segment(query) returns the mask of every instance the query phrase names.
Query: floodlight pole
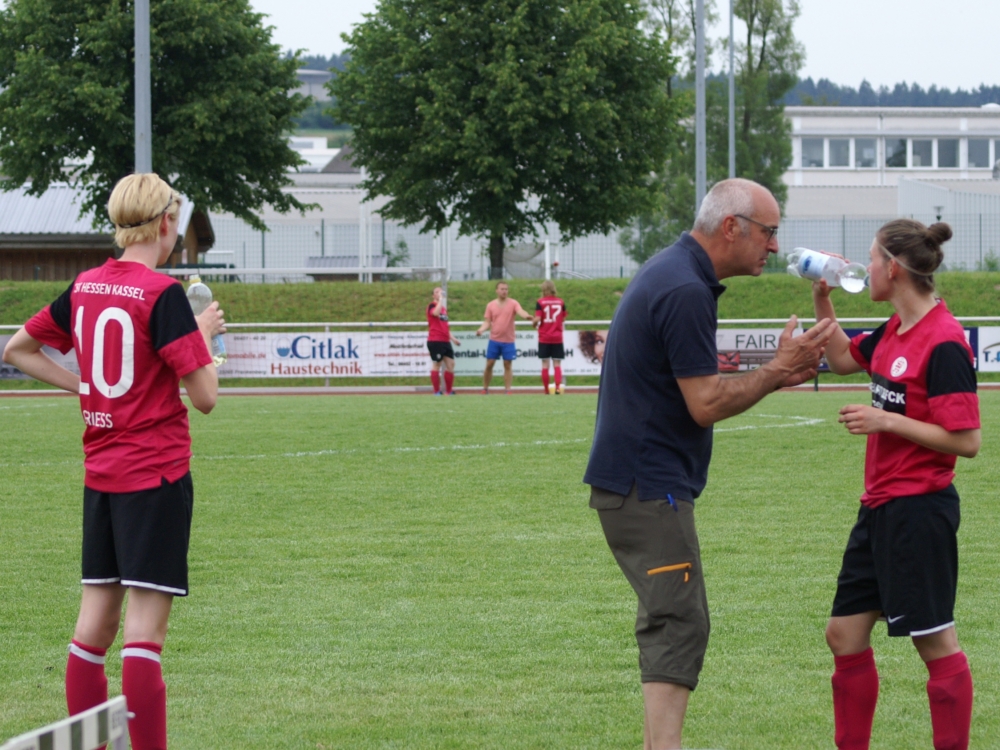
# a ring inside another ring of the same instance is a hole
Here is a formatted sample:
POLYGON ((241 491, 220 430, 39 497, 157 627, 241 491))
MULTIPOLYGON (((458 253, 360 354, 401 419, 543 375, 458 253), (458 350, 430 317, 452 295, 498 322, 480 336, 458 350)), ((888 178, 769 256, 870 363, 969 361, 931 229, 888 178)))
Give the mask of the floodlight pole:
POLYGON ((736 177, 735 115, 735 87, 734 64, 734 10, 735 0, 730 0, 729 15, 729 80, 728 103, 729 110, 728 115, 728 148, 729 164, 728 175, 730 179, 736 177))
POLYGON ((706 112, 705 89, 705 39, 704 0, 696 0, 696 106, 695 129, 695 179, 696 201, 695 212, 696 216, 706 192, 707 175, 706 152, 706 112))
POLYGON ((150 0, 135 0, 134 8, 135 84, 135 157, 134 172, 139 173, 152 173, 150 54, 150 0))

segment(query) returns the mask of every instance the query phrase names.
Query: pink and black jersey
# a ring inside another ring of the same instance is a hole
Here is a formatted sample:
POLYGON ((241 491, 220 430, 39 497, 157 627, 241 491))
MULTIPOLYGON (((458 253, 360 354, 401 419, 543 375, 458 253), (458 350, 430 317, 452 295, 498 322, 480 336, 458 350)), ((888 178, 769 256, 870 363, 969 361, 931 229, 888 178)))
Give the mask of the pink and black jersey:
POLYGON ((543 344, 562 344, 564 325, 566 314, 566 307, 564 301, 560 298, 552 296, 539 299, 536 303, 536 314, 540 316, 540 323, 538 329, 538 343, 543 344))
POLYGON ((83 439, 87 487, 101 492, 124 493, 159 487, 163 479, 172 483, 188 473, 191 453, 187 411, 180 397, 178 380, 212 361, 181 284, 140 264, 110 259, 102 266, 82 273, 60 297, 29 320, 25 329, 34 339, 66 353, 74 348, 81 372, 80 399, 85 428, 83 439))
MULTIPOLYGON (((900 320, 897 314, 871 334, 863 334, 851 339, 851 355, 871 376, 872 406, 922 421, 939 425, 950 431, 980 428, 980 422, 973 354, 960 324, 941 301, 911 329, 899 334, 900 320)), ((924 447, 892 433, 868 434, 865 468, 865 492, 860 502, 873 508, 899 497, 937 492, 947 487, 953 480, 956 457, 924 447)))
POLYGON ((450 342, 451 339, 446 307, 441 308, 439 316, 432 315, 437 303, 432 302, 428 307, 426 311, 428 326, 428 341, 435 342, 450 342))

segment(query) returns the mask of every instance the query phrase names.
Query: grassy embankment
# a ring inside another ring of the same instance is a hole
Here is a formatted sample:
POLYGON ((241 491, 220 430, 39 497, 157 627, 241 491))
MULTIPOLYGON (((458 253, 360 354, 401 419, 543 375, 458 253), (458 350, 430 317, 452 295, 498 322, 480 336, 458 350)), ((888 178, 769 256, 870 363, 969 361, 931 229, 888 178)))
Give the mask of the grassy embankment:
MULTIPOLYGON (((276 285, 215 283, 211 284, 231 323, 254 322, 422 321, 434 282, 405 282, 364 285, 352 282, 276 285)), ((719 300, 720 318, 786 318, 793 313, 805 318, 813 316, 809 284, 784 274, 769 274, 757 279, 744 277, 726 280, 728 290, 719 300)), ((1000 316, 1000 273, 957 272, 938 275, 938 290, 956 316, 1000 316)), ((566 301, 570 320, 609 320, 629 279, 614 279, 558 281, 558 292, 566 301)), ((20 324, 65 289, 66 282, 0 282, 0 324, 20 324)), ((453 321, 479 321, 485 304, 493 297, 493 281, 465 281, 449 283, 449 314, 453 321)), ((835 306, 840 317, 889 317, 889 305, 872 303, 866 294, 852 295, 835 292, 835 306)), ((511 295, 529 309, 539 294, 538 280, 511 280, 511 295)), ((409 382, 424 384, 422 380, 376 378, 350 380, 351 385, 401 384, 409 382)), ((226 379, 225 385, 277 385, 276 380, 258 381, 226 379)), ((322 379, 281 380, 282 385, 322 385, 322 379)), ((7 381, 1 387, 39 387, 33 383, 7 381)), ((515 378, 516 384, 535 385, 536 377, 515 378)), ((476 385, 478 378, 458 378, 457 385, 476 385)), ((585 383, 594 379, 573 378, 570 382, 585 383)), ((981 374, 981 380, 991 379, 990 374, 981 374)))

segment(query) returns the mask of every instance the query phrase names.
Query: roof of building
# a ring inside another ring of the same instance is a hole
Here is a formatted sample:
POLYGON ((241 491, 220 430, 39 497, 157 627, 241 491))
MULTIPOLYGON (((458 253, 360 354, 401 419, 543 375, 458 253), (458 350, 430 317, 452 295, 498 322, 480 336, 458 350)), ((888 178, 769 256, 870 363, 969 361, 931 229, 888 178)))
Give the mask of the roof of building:
POLYGON ((353 149, 350 144, 343 146, 330 162, 321 170, 322 173, 331 174, 360 174, 360 168, 355 167, 352 162, 353 149))
MULTIPOLYGON (((94 237, 111 237, 110 226, 94 228, 94 212, 88 212, 81 216, 82 190, 64 183, 53 183, 41 196, 28 195, 27 188, 23 186, 8 192, 0 192, 0 235, 84 235, 94 237)), ((188 200, 182 200, 179 221, 179 234, 183 236, 191 219, 195 206, 188 200)))
POLYGON ((996 118, 1000 117, 1000 105, 990 103, 977 107, 909 107, 875 106, 866 107, 856 106, 785 106, 784 111, 787 116, 871 116, 920 117, 981 117, 996 118))

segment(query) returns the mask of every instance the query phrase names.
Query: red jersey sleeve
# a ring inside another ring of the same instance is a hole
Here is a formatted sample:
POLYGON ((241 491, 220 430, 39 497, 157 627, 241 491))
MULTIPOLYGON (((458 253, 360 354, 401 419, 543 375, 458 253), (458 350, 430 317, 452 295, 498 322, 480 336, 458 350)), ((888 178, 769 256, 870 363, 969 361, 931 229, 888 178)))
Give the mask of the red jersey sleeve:
POLYGON ((68 353, 73 347, 70 304, 71 285, 61 296, 26 322, 25 327, 28 334, 37 341, 56 349, 63 354, 68 353))
POLYGON ((881 340, 885 332, 887 326, 887 322, 870 334, 863 333, 856 336, 850 340, 850 353, 857 363, 867 372, 871 375, 871 363, 875 348, 881 340))
POLYGON ((930 421, 952 431, 980 428, 980 420, 976 378, 970 352, 960 342, 950 341, 936 345, 928 360, 926 374, 930 421))
POLYGON ((169 286, 164 290, 154 304, 149 323, 151 338, 154 348, 167 365, 181 378, 202 367, 210 364, 212 360, 189 303, 180 284, 176 283, 169 286))

